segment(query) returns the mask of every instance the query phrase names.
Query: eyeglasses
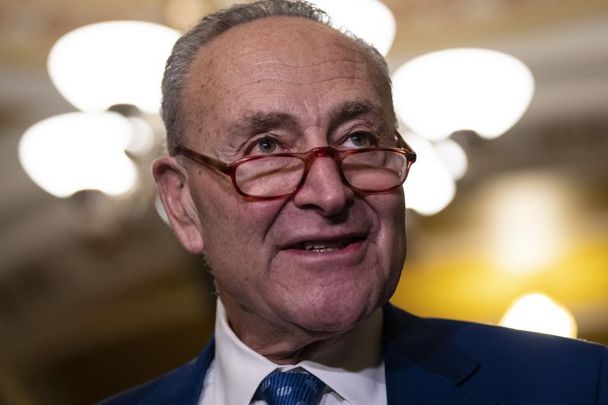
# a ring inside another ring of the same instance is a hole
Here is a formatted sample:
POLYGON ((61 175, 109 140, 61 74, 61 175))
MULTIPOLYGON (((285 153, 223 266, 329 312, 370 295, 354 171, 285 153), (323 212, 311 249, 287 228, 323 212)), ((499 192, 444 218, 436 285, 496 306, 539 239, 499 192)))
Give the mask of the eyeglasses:
POLYGON ((410 166, 416 161, 416 153, 398 136, 399 148, 368 148, 339 150, 329 146, 315 148, 307 152, 299 153, 278 153, 245 157, 228 164, 213 158, 201 154, 186 147, 178 146, 175 150, 175 154, 180 154, 206 167, 231 177, 235 189, 242 195, 251 200, 268 200, 290 196, 297 192, 303 183, 316 158, 327 157, 333 159, 338 167, 343 182, 355 191, 368 194, 386 192, 397 188, 406 180, 410 166))

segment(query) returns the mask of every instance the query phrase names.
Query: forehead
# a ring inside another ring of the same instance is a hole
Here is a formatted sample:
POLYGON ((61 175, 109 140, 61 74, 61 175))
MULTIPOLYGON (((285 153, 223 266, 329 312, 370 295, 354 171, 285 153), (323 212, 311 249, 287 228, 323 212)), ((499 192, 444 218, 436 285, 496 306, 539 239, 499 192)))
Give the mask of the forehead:
POLYGON ((216 78, 226 77, 233 81, 240 79, 247 81, 253 69, 262 76, 266 73, 277 73, 282 67, 285 75, 291 73, 295 76, 299 76, 302 83, 314 80, 315 73, 326 72, 330 74, 332 70, 354 62, 364 62, 364 58, 359 49, 352 40, 321 23, 298 17, 267 17, 236 26, 216 38, 199 50, 191 69, 191 78, 206 81, 216 78), (331 66, 331 62, 343 62, 341 66, 331 66))
POLYGON ((320 125, 325 113, 335 107, 335 103, 350 102, 362 102, 378 106, 378 110, 389 110, 390 98, 382 91, 379 73, 354 41, 322 24, 302 18, 292 17, 269 17, 240 25, 225 32, 200 49, 192 65, 183 96, 188 132, 195 135, 215 130, 221 131, 241 116, 265 112, 279 113, 290 116, 303 125, 320 125))

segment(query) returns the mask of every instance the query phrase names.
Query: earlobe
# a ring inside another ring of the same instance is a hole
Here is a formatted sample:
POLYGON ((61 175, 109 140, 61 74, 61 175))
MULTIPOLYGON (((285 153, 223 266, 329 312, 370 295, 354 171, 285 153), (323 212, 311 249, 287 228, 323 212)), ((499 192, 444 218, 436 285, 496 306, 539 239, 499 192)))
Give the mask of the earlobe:
POLYGON ((197 211, 190 193, 187 174, 179 162, 173 156, 163 156, 155 161, 153 165, 153 175, 157 186, 158 192, 171 226, 181 244, 191 253, 196 254, 203 254, 203 244, 202 231, 197 211))

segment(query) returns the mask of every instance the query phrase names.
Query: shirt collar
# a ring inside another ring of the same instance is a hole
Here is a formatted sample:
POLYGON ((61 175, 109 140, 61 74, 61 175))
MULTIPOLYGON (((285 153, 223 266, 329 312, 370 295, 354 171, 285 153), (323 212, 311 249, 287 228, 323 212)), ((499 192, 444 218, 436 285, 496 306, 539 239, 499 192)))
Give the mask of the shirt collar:
POLYGON ((276 369, 287 370, 298 367, 302 367, 320 379, 337 394, 352 404, 375 404, 386 401, 384 365, 381 354, 382 310, 377 310, 368 318, 337 342, 316 355, 312 358, 291 366, 279 366, 246 346, 234 333, 228 324, 225 309, 218 298, 215 324, 216 350, 214 364, 216 368, 215 385, 220 398, 224 398, 228 404, 249 404, 262 379, 276 369))

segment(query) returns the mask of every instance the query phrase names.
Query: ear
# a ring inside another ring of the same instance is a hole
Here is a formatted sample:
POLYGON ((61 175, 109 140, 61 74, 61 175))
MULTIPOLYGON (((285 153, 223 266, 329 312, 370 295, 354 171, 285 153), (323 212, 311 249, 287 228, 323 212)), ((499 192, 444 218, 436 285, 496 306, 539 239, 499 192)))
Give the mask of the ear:
POLYGON ((168 217, 171 226, 181 244, 192 254, 203 254, 203 243, 202 230, 197 210, 190 193, 187 174, 182 165, 172 156, 163 156, 155 161, 153 165, 153 174, 161 200, 168 217))

